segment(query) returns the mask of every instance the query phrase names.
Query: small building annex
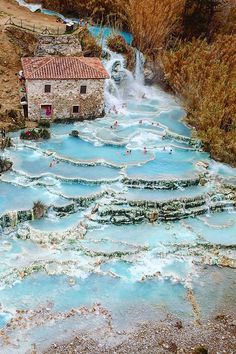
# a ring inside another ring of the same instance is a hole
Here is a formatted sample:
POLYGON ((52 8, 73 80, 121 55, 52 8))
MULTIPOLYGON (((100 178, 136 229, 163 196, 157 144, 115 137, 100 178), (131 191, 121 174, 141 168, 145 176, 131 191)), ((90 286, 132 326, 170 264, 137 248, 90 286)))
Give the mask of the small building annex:
POLYGON ((24 112, 27 112, 28 118, 35 121, 45 118, 52 119, 66 119, 70 118, 77 119, 91 119, 103 116, 104 108, 104 89, 105 81, 109 76, 99 58, 77 57, 30 57, 22 59, 22 63, 26 96, 25 99, 27 103, 27 111, 24 106, 24 112))

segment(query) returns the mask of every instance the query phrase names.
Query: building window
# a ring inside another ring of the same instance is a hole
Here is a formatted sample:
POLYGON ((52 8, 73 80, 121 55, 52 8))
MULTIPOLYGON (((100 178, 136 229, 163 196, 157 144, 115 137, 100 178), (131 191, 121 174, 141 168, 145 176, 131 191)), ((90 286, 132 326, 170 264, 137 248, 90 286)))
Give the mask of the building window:
POLYGON ((87 86, 84 85, 80 87, 80 93, 82 94, 86 94, 87 92, 87 86))
POLYGON ((50 118, 52 115, 52 105, 42 105, 41 108, 41 118, 50 118))
POLYGON ((45 85, 44 90, 45 93, 50 93, 51 91, 51 85, 45 85))
POLYGON ((79 112, 79 106, 73 106, 73 114, 78 114, 79 112))

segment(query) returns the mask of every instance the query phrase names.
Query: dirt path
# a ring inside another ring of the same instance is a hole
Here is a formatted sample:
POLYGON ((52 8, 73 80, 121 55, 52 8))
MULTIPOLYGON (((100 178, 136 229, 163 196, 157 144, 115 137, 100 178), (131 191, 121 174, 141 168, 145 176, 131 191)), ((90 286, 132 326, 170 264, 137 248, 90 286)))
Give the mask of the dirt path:
POLYGON ((1 0, 0 3, 0 25, 4 25, 6 21, 10 16, 13 18, 19 19, 23 21, 27 22, 27 24, 32 26, 36 25, 38 27, 44 27, 57 28, 59 27, 64 29, 65 25, 61 24, 56 21, 56 17, 43 14, 39 13, 34 13, 25 7, 21 6, 14 0, 1 0))

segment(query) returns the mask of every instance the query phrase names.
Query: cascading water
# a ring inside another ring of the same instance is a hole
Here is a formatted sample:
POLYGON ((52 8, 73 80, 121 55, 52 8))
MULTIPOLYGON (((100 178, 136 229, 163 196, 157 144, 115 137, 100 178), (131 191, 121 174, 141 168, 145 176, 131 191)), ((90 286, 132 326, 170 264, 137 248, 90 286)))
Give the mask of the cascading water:
POLYGON ((144 64, 145 60, 143 55, 137 48, 136 50, 136 57, 135 74, 135 79, 140 85, 144 85, 144 64))
POLYGON ((224 198, 213 204, 214 196, 221 192, 235 206, 235 195, 230 186, 225 186, 224 173, 235 175, 235 170, 221 164, 216 172, 215 164, 206 153, 194 149, 190 143, 190 131, 181 120, 184 113, 172 97, 156 87, 144 86, 144 57, 136 50, 136 63, 134 74, 127 70, 124 57, 104 47, 108 57, 104 64, 110 76, 105 89, 106 117, 98 120, 51 126, 52 138, 48 141, 23 144, 18 138, 19 132, 11 135, 16 147, 5 150, 5 156, 14 161, 13 170, 0 176, 0 219, 8 216, 13 207, 21 212, 22 223, 11 217, 12 227, 0 231, 0 324, 2 328, 0 346, 4 354, 24 354, 35 345, 39 354, 57 339, 67 340, 70 333, 85 332, 87 336, 101 335, 104 339, 114 334, 117 341, 116 330, 129 330, 143 322, 156 322, 170 313, 190 323, 196 314, 196 303, 204 319, 208 319, 218 308, 233 312, 235 296, 232 286, 233 267, 235 267, 235 239, 236 227, 235 214, 224 211, 224 198), (27 216, 38 199, 47 206, 49 213, 42 219, 29 221, 27 216), (80 132, 80 138, 73 138, 69 134, 74 128, 80 132), (56 166, 48 168, 53 158, 60 162, 56 166), (209 286, 203 286, 203 272, 209 286), (208 170, 198 160, 207 162, 208 170), (208 296, 210 287, 214 296, 208 296), (227 292, 227 301, 221 296, 227 292), (190 292, 192 301, 187 300, 190 292), (227 268, 217 268, 216 264, 227 268))

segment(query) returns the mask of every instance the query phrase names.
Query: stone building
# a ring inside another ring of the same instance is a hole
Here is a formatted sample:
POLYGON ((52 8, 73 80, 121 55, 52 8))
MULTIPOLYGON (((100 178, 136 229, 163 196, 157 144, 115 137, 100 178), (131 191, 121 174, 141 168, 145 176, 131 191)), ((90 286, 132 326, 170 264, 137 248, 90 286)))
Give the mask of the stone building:
POLYGON ((104 87, 105 81, 109 76, 98 58, 76 57, 35 57, 31 58, 22 58, 22 63, 25 81, 26 91, 26 96, 28 107, 28 118, 35 121, 46 118, 53 120, 58 119, 91 119, 101 117, 104 111, 104 87))

